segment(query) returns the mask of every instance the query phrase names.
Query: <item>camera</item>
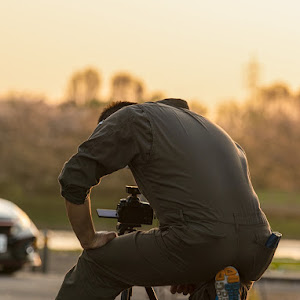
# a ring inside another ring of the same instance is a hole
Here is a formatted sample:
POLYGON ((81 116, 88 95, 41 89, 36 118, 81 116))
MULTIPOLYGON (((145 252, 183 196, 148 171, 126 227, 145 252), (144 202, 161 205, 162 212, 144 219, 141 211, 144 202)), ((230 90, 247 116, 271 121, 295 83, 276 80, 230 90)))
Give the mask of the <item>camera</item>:
POLYGON ((126 186, 126 191, 129 195, 126 199, 121 199, 117 206, 116 210, 101 209, 97 209, 97 213, 99 217, 114 218, 118 219, 118 222, 122 224, 127 224, 134 227, 140 227, 142 224, 147 225, 151 225, 153 220, 153 210, 149 203, 140 200, 137 195, 140 194, 138 187, 134 186, 126 186))

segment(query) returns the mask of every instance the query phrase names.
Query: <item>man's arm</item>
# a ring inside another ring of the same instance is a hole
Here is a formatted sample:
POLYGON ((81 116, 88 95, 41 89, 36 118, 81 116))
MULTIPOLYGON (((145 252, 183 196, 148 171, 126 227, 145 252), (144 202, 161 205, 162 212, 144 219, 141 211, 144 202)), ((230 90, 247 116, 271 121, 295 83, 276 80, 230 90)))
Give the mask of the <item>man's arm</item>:
POLYGON ((68 216, 74 231, 84 249, 98 248, 116 236, 116 234, 111 232, 95 232, 91 215, 90 200, 90 194, 91 188, 99 183, 102 177, 123 168, 134 160, 144 163, 149 159, 152 145, 152 134, 150 124, 148 119, 142 110, 137 108, 133 112, 131 108, 125 108, 115 113, 101 124, 95 130, 88 140, 81 144, 77 154, 73 155, 70 160, 66 163, 59 177, 59 181, 61 185, 61 194, 67 200, 66 205, 68 216))
POLYGON ((110 232, 104 231, 96 232, 94 228, 91 212, 90 198, 87 197, 84 203, 79 205, 78 204, 74 204, 66 200, 66 204, 67 214, 73 229, 81 245, 85 249, 91 249, 98 248, 104 245, 113 239, 117 236, 115 232, 110 232))

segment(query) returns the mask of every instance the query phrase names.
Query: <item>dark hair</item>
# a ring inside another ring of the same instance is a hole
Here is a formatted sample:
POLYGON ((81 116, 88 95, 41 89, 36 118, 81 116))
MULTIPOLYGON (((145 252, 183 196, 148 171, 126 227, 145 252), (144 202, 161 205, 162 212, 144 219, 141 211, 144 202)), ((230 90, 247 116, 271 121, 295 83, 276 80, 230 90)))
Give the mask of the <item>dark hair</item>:
POLYGON ((123 101, 116 101, 118 102, 113 102, 109 104, 109 105, 105 107, 100 115, 99 120, 98 118, 98 123, 99 123, 104 120, 117 111, 122 108, 126 106, 137 104, 138 103, 133 102, 123 101))

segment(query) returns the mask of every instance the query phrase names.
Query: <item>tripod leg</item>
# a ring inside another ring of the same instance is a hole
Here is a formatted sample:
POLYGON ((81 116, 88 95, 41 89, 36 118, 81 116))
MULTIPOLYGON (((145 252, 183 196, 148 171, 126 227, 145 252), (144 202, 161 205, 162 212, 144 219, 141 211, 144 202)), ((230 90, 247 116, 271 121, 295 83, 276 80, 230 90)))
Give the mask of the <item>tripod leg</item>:
POLYGON ((152 287, 145 287, 145 288, 150 300, 158 300, 158 299, 154 290, 152 287))
POLYGON ((121 295, 121 300, 130 300, 130 299, 132 295, 132 286, 131 288, 124 290, 121 295))

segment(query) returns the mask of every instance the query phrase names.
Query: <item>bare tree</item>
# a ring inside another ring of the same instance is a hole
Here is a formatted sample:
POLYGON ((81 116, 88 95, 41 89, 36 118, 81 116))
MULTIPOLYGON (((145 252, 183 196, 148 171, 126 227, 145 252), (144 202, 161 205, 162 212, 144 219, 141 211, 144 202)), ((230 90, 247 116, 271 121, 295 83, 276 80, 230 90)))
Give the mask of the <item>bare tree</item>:
POLYGON ((100 74, 96 69, 92 68, 87 68, 82 71, 75 72, 72 76, 69 82, 67 96, 68 101, 74 102, 79 105, 86 105, 91 101, 97 99, 100 86, 101 82, 100 74))
POLYGON ((190 109, 195 112, 201 115, 207 115, 208 113, 208 108, 202 103, 196 100, 189 102, 190 109))
POLYGON ((288 99, 292 96, 289 88, 287 85, 281 82, 278 82, 268 87, 262 88, 260 92, 261 96, 261 99, 264 101, 284 101, 288 99))
POLYGON ((135 101, 138 102, 142 102, 144 97, 144 86, 142 82, 143 81, 137 80, 135 82, 135 97, 136 97, 135 101))
POLYGON ((300 163, 300 157, 298 154, 300 146, 300 112, 297 99, 297 95, 292 95, 287 86, 282 84, 274 84, 269 87, 259 89, 259 101, 254 101, 250 100, 243 103, 234 102, 220 105, 218 110, 217 117, 217 123, 221 125, 225 130, 229 132, 234 139, 243 146, 247 153, 253 180, 255 185, 260 188, 268 188, 288 190, 299 189, 299 184, 296 178, 299 178, 300 174, 298 166, 300 163))
POLYGON ((260 77, 261 67, 259 63, 256 58, 257 57, 252 57, 248 63, 246 67, 246 74, 245 78, 246 82, 246 85, 249 91, 250 96, 250 100, 251 99, 255 101, 257 99, 257 95, 259 84, 260 77))
POLYGON ((165 98, 166 98, 164 93, 160 91, 155 91, 157 92, 153 92, 151 95, 150 94, 149 101, 153 101, 153 102, 164 99, 165 98))
POLYGON ((142 81, 133 77, 133 76, 128 73, 121 72, 113 76, 111 83, 111 99, 115 101, 128 101, 143 102, 144 96, 144 86, 142 81))

